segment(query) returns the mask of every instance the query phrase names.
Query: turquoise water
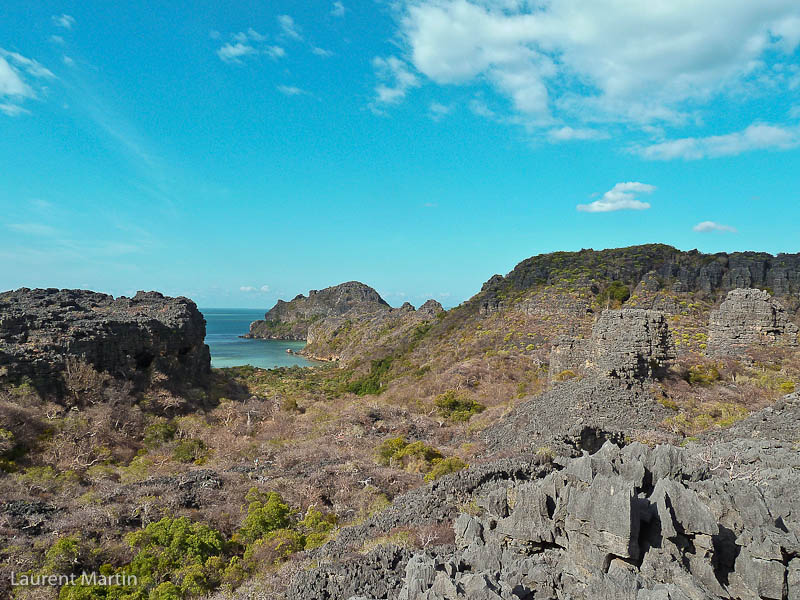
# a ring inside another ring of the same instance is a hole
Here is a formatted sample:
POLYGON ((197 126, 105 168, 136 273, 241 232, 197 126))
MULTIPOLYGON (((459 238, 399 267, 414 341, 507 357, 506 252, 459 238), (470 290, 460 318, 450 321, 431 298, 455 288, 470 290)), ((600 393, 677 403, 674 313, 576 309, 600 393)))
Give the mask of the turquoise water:
POLYGON ((265 310, 251 309, 200 309, 206 320, 206 342, 210 348, 212 367, 226 367, 248 365, 264 368, 299 365, 304 366, 315 364, 305 358, 287 353, 287 349, 298 351, 304 347, 305 342, 245 339, 238 337, 247 333, 251 322, 264 318, 265 310))

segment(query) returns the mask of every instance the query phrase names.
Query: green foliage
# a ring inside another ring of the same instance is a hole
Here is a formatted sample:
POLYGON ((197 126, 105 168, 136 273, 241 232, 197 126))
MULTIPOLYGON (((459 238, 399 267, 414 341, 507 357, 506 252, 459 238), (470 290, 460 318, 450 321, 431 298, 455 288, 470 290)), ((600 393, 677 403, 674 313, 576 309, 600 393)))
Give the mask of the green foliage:
POLYGON ((597 297, 597 303, 603 305, 610 303, 615 306, 620 305, 627 301, 630 298, 631 294, 630 288, 620 281, 616 280, 611 282, 597 297))
POLYGON ((307 510, 305 517, 297 525, 303 535, 303 547, 307 550, 319 547, 327 541, 331 533, 336 526, 338 517, 334 514, 325 514, 312 507, 307 510))
POLYGON ((457 472, 467 467, 467 463, 457 457, 447 457, 449 458, 440 459, 434 462, 433 468, 425 475, 424 480, 427 481, 433 481, 445 475, 457 472))
POLYGON ((275 492, 264 493, 252 487, 245 498, 248 503, 248 512, 241 527, 238 532, 238 537, 246 543, 251 543, 276 530, 288 528, 291 523, 291 509, 279 494, 275 492))
POLYGON ((440 416, 455 422, 461 422, 468 421, 475 414, 483 412, 486 407, 470 398, 454 390, 450 390, 434 398, 434 403, 440 416))
POLYGON ((577 374, 573 370, 567 369, 562 371, 554 376, 554 380, 560 382, 576 378, 577 374))
POLYGON ((406 439, 401 436, 399 437, 384 440, 378 447, 376 453, 376 462, 383 466, 388 466, 397 453, 403 450, 407 445, 406 439))
POLYGON ((695 385, 707 386, 719 381, 721 377, 718 366, 710 363, 711 364, 699 364, 691 366, 688 370, 687 379, 690 384, 695 385))
POLYGON ((193 462, 200 465, 206 455, 207 448, 204 442, 198 439, 190 438, 178 441, 173 449, 173 458, 179 462, 188 463, 193 462))
POLYGON ((360 396, 365 395, 378 395, 384 390, 388 377, 387 377, 393 361, 393 357, 386 357, 381 359, 373 360, 371 364, 370 372, 365 376, 350 383, 348 387, 348 391, 360 396))
POLYGON ((153 448, 161 445, 172 440, 177 432, 177 428, 173 423, 166 421, 161 421, 148 426, 145 430, 143 440, 146 446, 153 448))

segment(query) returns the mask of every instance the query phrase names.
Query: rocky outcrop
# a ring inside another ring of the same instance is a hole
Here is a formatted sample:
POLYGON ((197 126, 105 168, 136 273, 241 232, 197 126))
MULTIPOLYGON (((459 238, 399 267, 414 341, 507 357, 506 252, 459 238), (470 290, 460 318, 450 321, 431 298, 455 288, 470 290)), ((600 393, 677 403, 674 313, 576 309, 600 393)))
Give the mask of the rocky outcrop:
POLYGON ((714 432, 714 445, 703 439, 684 448, 663 445, 652 448, 636 443, 622 447, 608 441, 595 453, 540 466, 515 459, 516 468, 509 469, 509 458, 446 477, 427 488, 428 496, 442 498, 439 504, 414 503, 410 497, 424 497, 421 489, 397 499, 388 511, 406 521, 376 516, 353 529, 361 534, 353 539, 348 528, 313 556, 321 565, 297 575, 286 596, 290 600, 300 600, 312 588, 317 598, 428 600, 570 598, 577 600, 648 600, 734 598, 782 600, 800 595, 800 520, 796 511, 800 501, 800 458, 794 448, 800 420, 800 398, 795 394, 741 423, 731 432, 714 432), (413 528, 432 519, 452 519, 445 506, 469 506, 452 521, 455 544, 416 549, 380 548, 361 558, 351 552, 365 539, 402 524, 413 528), (386 568, 383 580, 374 580, 377 568, 386 568), (756 429, 769 431, 765 437, 757 436, 756 429))
POLYGON ((591 338, 581 339, 562 337, 552 347, 550 359, 550 377, 557 377, 567 371, 600 377, 629 381, 652 379, 662 377, 675 357, 675 346, 665 317, 661 312, 639 309, 605 310, 593 326, 591 338))
POLYGON ((374 289, 360 282, 352 281, 319 290, 311 290, 308 296, 299 295, 289 302, 278 300, 275 306, 266 313, 264 320, 252 322, 249 333, 244 337, 270 339, 306 340, 310 325, 325 318, 342 315, 349 312, 365 315, 378 311, 389 310, 389 306, 374 289))
POLYGON ((710 316, 708 354, 715 357, 735 357, 745 355, 750 348, 776 345, 787 346, 798 346, 798 327, 790 319, 784 307, 767 292, 759 289, 737 289, 730 292, 717 310, 713 311, 710 316))
POLYGON ((132 298, 122 297, 115 299, 109 295, 82 290, 32 289, 24 288, 0 294, 0 380, 17 381, 24 377, 47 389, 57 389, 59 381, 73 361, 80 361, 115 377, 133 378, 155 371, 166 374, 173 383, 203 384, 210 373, 210 354, 205 342, 205 320, 192 301, 186 298, 170 298, 156 292, 139 292, 132 298))
POLYGON ((605 310, 593 327, 589 354, 590 368, 597 372, 599 376, 628 380, 657 378, 663 376, 671 361, 675 359, 675 348, 665 316, 659 312, 639 309, 605 310))

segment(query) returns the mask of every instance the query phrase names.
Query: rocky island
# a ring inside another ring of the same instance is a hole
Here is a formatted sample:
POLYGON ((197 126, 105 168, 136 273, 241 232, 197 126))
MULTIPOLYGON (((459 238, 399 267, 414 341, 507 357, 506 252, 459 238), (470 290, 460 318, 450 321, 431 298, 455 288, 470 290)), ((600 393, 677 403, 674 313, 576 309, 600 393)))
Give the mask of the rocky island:
POLYGON ((95 571, 138 581, 101 590, 79 582, 54 590, 13 590, 21 598, 231 599, 412 600, 603 598, 646 600, 734 598, 787 600, 800 597, 800 435, 799 256, 747 253, 707 255, 652 245, 543 255, 524 260, 506 276, 493 276, 472 299, 447 311, 436 302, 392 308, 371 287, 352 281, 279 303, 250 328, 250 337, 308 340, 302 353, 330 361, 316 367, 210 369, 203 317, 190 300, 148 292, 124 299, 80 290, 14 290, 0 295, 0 593, 8 595, 11 571, 30 577, 95 571))

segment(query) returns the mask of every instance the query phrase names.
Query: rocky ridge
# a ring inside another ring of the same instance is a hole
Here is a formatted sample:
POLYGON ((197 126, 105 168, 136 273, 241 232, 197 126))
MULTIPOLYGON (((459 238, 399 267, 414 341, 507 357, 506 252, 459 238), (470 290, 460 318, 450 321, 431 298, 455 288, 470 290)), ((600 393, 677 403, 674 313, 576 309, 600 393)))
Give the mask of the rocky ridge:
POLYGON ((252 322, 249 333, 244 337, 270 339, 304 340, 307 338, 309 327, 314 323, 325 318, 342 315, 349 312, 362 316, 379 311, 389 310, 389 306, 374 289, 360 282, 352 281, 319 290, 310 290, 309 296, 299 295, 289 302, 278 300, 275 306, 266 313, 264 320, 252 322))
POLYGON ((34 289, 23 288, 0 294, 0 381, 17 382, 25 378, 46 389, 57 389, 66 371, 73 366, 72 360, 87 363, 95 369, 123 379, 136 379, 149 372, 156 371, 167 374, 171 382, 202 385, 210 373, 210 354, 205 342, 205 320, 192 301, 186 298, 170 298, 156 292, 138 292, 133 298, 121 297, 116 299, 109 295, 82 290, 34 289))

